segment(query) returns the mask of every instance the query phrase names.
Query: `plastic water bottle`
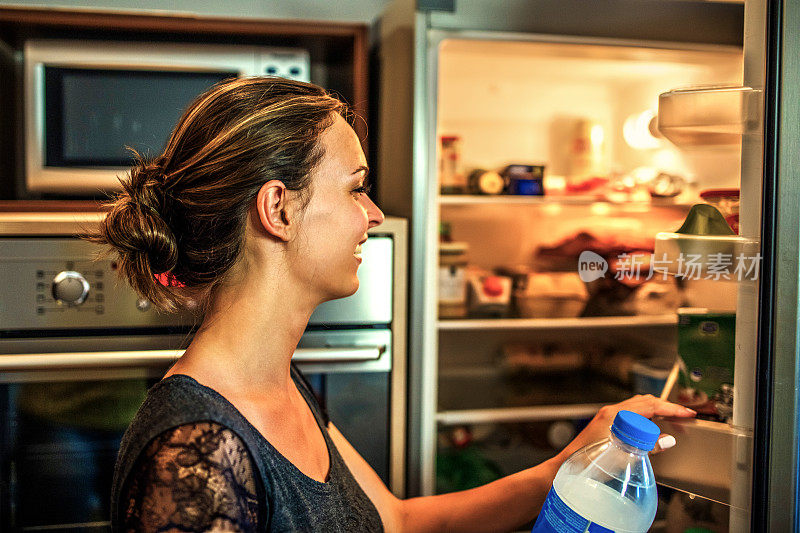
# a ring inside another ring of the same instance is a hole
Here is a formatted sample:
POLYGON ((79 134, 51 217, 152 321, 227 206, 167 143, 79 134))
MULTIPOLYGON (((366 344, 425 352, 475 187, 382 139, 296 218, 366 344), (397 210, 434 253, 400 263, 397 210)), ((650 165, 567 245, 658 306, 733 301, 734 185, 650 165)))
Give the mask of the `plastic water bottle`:
POLYGON ((587 446, 574 453, 560 468, 533 529, 534 533, 547 532, 570 533, 598 532, 639 533, 649 530, 655 517, 657 505, 657 491, 653 472, 648 456, 660 435, 659 427, 647 418, 629 411, 620 411, 614 421, 609 438, 587 446))

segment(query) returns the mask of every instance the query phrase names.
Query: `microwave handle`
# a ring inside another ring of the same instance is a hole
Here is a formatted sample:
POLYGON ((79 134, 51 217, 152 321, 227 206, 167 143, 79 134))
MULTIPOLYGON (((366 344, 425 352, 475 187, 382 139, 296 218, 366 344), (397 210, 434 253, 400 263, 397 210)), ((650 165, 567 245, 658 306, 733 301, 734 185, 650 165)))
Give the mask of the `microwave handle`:
MULTIPOLYGON (((144 350, 139 351, 68 352, 64 353, 15 354, 0 355, 0 372, 43 370, 51 370, 69 368, 105 368, 128 367, 158 367, 173 363, 183 354, 185 350, 144 350)), ((314 348, 298 348, 293 357, 294 362, 312 363, 321 362, 359 362, 379 359, 385 350, 385 346, 354 346, 348 347, 314 348)))

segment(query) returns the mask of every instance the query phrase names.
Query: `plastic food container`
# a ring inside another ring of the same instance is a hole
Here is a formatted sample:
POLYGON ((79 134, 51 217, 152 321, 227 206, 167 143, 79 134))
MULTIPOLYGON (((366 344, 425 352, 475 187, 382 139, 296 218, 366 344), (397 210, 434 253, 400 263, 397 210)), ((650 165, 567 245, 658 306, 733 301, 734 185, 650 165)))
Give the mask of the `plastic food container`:
POLYGON ((515 292, 516 304, 521 317, 526 318, 567 318, 579 316, 585 307, 588 297, 588 293, 585 285, 577 273, 535 273, 529 275, 526 287, 515 292))
POLYGON ((657 119, 657 130, 677 146, 695 146, 734 145, 740 142, 742 134, 752 131, 757 127, 761 104, 757 92, 748 87, 730 86, 706 86, 681 88, 660 94, 657 119))
POLYGON ((465 177, 461 171, 460 166, 460 137, 452 135, 444 135, 440 137, 439 172, 440 189, 442 194, 463 194, 466 188, 465 177))
POLYGON ((656 396, 660 395, 665 385, 673 365, 675 361, 667 359, 648 359, 650 360, 639 361, 633 364, 631 368, 631 376, 634 393, 639 394, 651 394, 656 396))

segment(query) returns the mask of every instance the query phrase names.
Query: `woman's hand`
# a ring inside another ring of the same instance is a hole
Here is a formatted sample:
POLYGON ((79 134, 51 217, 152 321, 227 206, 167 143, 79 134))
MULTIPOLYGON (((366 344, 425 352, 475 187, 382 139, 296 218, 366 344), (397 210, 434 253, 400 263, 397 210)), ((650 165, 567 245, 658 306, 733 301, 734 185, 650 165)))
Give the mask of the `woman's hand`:
MULTIPOLYGON (((587 426, 560 454, 565 458, 584 446, 607 437, 610 433, 610 428, 617 413, 622 410, 628 410, 649 418, 655 416, 678 417, 686 418, 695 416, 696 412, 685 407, 658 398, 651 395, 638 395, 619 403, 602 407, 587 426)), ((657 453, 675 445, 675 438, 666 434, 662 435, 651 453, 657 453)))

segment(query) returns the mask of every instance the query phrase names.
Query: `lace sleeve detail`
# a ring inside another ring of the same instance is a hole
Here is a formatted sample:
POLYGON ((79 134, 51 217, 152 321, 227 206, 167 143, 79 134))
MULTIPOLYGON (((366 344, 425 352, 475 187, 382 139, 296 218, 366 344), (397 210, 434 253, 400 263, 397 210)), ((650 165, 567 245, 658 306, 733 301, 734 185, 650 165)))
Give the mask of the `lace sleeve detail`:
POLYGON ((212 421, 179 426, 160 435, 143 451, 128 478, 128 487, 123 501, 126 505, 124 531, 224 531, 247 532, 256 530, 259 514, 254 463, 246 447, 239 437, 230 430, 212 421))

